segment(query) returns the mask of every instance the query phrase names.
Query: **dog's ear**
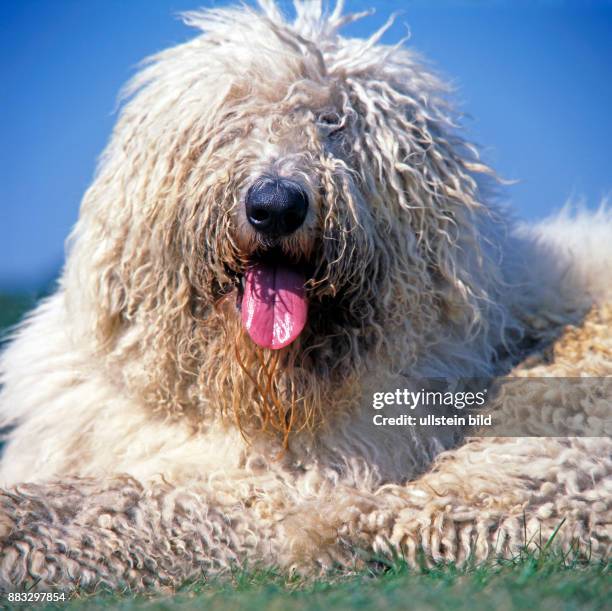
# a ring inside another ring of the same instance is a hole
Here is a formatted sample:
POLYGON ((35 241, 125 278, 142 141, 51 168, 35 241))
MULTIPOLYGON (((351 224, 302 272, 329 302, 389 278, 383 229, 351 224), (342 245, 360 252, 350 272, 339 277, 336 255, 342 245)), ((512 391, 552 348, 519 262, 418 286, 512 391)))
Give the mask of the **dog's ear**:
MULTIPOLYGON (((79 220, 70 239, 64 285, 69 305, 83 325, 82 332, 92 336, 98 348, 106 351, 114 349, 120 339, 121 344, 152 341, 153 336, 166 337, 168 342, 179 341, 179 336, 197 332, 194 326, 207 315, 233 280, 226 275, 226 267, 236 252, 227 236, 231 233, 227 226, 233 216, 221 205, 219 191, 228 188, 222 180, 205 180, 205 171, 198 166, 195 171, 191 159, 199 157, 196 151, 183 155, 184 163, 171 158, 165 172, 146 165, 150 160, 137 155, 127 157, 118 163, 115 159, 103 166, 84 198, 79 220), (161 174, 164 179, 155 184, 155 174, 161 174)), ((237 270, 239 261, 232 267, 237 270)))
POLYGON ((140 279, 144 280, 146 265, 143 260, 150 259, 143 237, 139 250, 127 257, 127 250, 133 241, 129 234, 129 219, 123 227, 93 210, 95 206, 86 196, 80 218, 70 238, 67 264, 63 282, 69 310, 82 327, 78 332, 93 336, 98 347, 107 348, 113 344, 120 330, 127 326, 135 308, 133 289, 134 272, 140 268, 140 279))
POLYGON ((400 233, 395 241, 397 247, 404 250, 406 265, 418 272, 421 291, 436 295, 440 316, 467 328, 482 315, 483 304, 490 300, 491 286, 495 284, 496 267, 490 262, 495 258, 483 256, 488 228, 492 223, 491 210, 485 201, 484 191, 494 179, 494 173, 479 161, 476 149, 462 139, 442 83, 417 62, 409 52, 398 49, 366 75, 348 80, 351 101, 355 112, 355 154, 368 200, 376 202, 374 213, 381 226, 381 234, 400 233))

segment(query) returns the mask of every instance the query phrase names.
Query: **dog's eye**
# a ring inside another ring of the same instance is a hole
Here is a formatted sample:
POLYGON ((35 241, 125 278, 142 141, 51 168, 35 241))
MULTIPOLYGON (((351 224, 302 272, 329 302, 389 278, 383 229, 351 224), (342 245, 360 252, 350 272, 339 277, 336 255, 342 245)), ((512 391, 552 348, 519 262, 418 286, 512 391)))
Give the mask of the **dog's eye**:
POLYGON ((318 120, 318 124, 328 139, 337 139, 342 133, 345 127, 345 119, 335 113, 330 113, 319 116, 318 120))
POLYGON ((326 114, 322 114, 318 120, 321 124, 329 126, 334 126, 340 124, 341 120, 338 114, 334 113, 330 113, 326 114))

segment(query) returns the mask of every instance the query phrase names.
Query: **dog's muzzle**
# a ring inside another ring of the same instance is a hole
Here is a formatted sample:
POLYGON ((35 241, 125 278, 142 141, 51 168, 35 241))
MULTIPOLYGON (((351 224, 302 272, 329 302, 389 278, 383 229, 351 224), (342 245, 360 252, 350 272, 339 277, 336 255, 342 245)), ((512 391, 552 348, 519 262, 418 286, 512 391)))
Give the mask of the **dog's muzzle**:
POLYGON ((278 245, 281 240, 296 232, 304 224, 308 211, 308 197, 304 189, 297 183, 288 179, 274 176, 260 176, 248 190, 244 202, 247 220, 260 237, 260 248, 252 254, 245 271, 239 303, 243 327, 254 343, 264 348, 277 350, 287 346, 297 339, 306 325, 308 316, 308 302, 305 287, 308 278, 302 262, 289 260, 278 245))

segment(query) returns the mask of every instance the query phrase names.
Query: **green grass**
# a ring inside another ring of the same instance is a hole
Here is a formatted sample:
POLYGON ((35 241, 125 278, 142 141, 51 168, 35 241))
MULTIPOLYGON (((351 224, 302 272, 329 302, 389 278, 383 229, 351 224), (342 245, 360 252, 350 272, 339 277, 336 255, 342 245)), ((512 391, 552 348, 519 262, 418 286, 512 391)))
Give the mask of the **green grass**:
POLYGON ((0 332, 15 324, 22 318, 23 314, 33 307, 36 303, 36 299, 33 295, 25 294, 4 294, 0 293, 0 332))
POLYGON ((401 561, 393 562, 383 570, 362 572, 354 576, 333 575, 325 579, 311 580, 285 577, 274 571, 247 572, 239 571, 224 579, 202 580, 185 586, 175 593, 143 595, 119 594, 76 594, 63 608, 78 610, 110 608, 124 610, 206 609, 212 611, 252 610, 289 611, 368 609, 401 610, 405 609, 432 610, 500 611, 516 609, 563 611, 578 610, 582 611, 611 609, 612 583, 608 564, 569 561, 561 555, 528 553, 513 560, 497 561, 462 569, 451 566, 441 566, 430 569, 411 570, 401 561))
MULTIPOLYGON (((77 610, 102 609, 137 610, 204 609, 212 611, 252 610, 289 611, 368 609, 398 610, 403 609, 430 610, 502 611, 515 609, 535 611, 590 611, 612 609, 612 579, 609 563, 584 562, 576 555, 571 558, 555 553, 550 541, 534 552, 526 552, 510 560, 501 560, 461 569, 450 566, 440 566, 430 569, 411 570, 401 561, 392 562, 377 570, 368 570, 349 576, 338 573, 316 580, 287 577, 276 571, 236 571, 229 576, 187 584, 174 593, 143 595, 75 592, 69 602, 58 605, 35 605, 37 609, 69 608, 77 610)), ((0 295, 0 328, 14 324, 34 303, 33 297, 0 295)), ((0 607, 7 601, 5 596, 0 602, 0 607)), ((26 605, 14 605, 22 609, 26 605)))

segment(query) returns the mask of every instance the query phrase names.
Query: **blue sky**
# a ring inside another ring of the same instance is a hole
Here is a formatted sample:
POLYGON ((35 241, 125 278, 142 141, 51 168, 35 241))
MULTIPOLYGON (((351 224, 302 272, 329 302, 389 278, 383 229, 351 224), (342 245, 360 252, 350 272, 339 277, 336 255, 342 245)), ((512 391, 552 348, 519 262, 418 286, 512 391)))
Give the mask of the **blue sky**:
MULTIPOLYGON (((507 189, 507 199, 519 218, 540 219, 562 206, 568 198, 584 197, 591 208, 612 190, 612 18, 612 1, 502 1, 480 2, 476 0, 347 0, 348 9, 377 8, 374 16, 348 27, 347 35, 365 35, 384 22, 390 13, 401 8, 402 14, 383 41, 396 42, 410 27, 410 45, 424 53, 457 86, 457 99, 468 114, 467 133, 482 147, 484 157, 506 178, 520 181, 507 189)), ((227 3, 202 0, 3 0, 0 4, 0 60, 2 79, 0 106, 0 288, 31 289, 50 279, 62 263, 64 241, 77 216, 80 199, 92 176, 96 161, 115 122, 116 94, 143 57, 190 37, 193 33, 178 20, 177 13, 200 6, 227 3)))

